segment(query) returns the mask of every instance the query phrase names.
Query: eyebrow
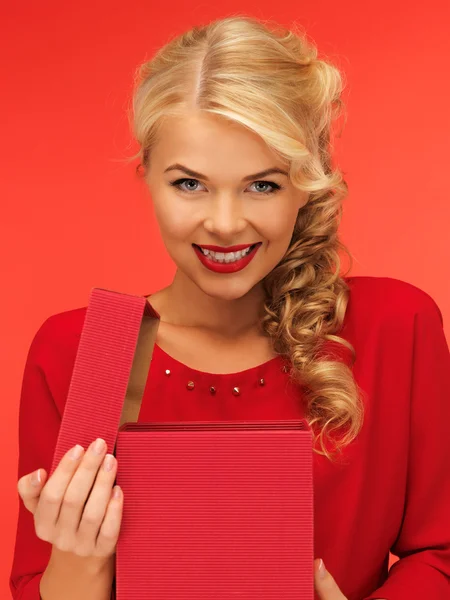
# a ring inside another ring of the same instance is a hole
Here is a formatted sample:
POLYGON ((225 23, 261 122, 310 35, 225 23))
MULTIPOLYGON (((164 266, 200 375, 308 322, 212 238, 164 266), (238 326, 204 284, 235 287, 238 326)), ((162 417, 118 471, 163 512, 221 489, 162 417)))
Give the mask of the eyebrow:
MULTIPOLYGON (((183 172, 192 177, 202 179, 206 181, 209 181, 208 177, 185 166, 178 163, 176 163, 166 168, 164 172, 167 172, 173 170, 179 170, 183 172)), ((288 172, 276 167, 270 168, 254 174, 244 177, 241 181, 248 181, 259 178, 264 177, 270 174, 277 173, 288 176, 288 172)))

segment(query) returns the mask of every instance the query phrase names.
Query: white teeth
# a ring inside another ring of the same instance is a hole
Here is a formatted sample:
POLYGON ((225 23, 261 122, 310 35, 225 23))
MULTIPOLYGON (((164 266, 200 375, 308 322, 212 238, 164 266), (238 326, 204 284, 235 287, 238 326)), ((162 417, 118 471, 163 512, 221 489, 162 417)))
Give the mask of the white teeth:
POLYGON ((205 256, 209 256, 209 258, 215 262, 226 263, 234 262, 241 259, 249 253, 251 246, 241 251, 224 253, 220 252, 212 252, 214 251, 204 249, 200 247, 202 251, 205 256))

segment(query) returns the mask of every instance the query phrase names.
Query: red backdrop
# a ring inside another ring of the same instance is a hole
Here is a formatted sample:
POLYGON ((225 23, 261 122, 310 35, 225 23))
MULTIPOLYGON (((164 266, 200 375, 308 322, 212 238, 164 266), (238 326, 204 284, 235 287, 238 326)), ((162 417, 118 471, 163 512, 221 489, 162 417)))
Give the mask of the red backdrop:
POLYGON ((43 320, 52 313, 86 305, 91 287, 101 287, 133 293, 150 292, 168 283, 174 271, 161 243, 147 194, 134 174, 134 167, 121 161, 137 149, 129 137, 126 112, 135 67, 172 36, 196 24, 237 13, 303 25, 324 54, 332 59, 346 72, 348 121, 342 137, 337 141, 336 160, 344 171, 350 187, 342 227, 343 238, 356 257, 353 273, 397 277, 417 285, 433 296, 443 312, 447 336, 449 332, 450 306, 448 226, 450 206, 447 182, 450 128, 448 62, 450 47, 448 31, 450 6, 446 0, 433 0, 414 4, 407 0, 368 2, 354 0, 272 3, 266 0, 223 0, 220 4, 182 0, 166 3, 81 0, 75 3, 24 0, 2 7, 0 79, 1 160, 0 193, 2 213, 0 230, 2 288, 1 293, 2 344, 0 348, 4 418, 0 422, 2 490, 0 529, 2 533, 0 598, 9 598, 8 579, 15 533, 18 501, 16 490, 18 410, 22 372, 30 340, 43 320))

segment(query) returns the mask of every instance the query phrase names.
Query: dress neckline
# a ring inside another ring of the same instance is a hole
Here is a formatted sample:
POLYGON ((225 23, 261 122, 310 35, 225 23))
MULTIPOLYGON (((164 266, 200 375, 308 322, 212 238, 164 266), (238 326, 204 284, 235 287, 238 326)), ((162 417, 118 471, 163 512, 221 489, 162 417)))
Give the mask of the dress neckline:
POLYGON ((178 372, 183 371, 194 376, 201 376, 210 377, 216 379, 228 379, 233 380, 247 378, 261 377, 271 371, 274 367, 278 369, 284 367, 284 361, 280 356, 276 356, 258 365, 239 371, 224 373, 217 373, 199 370, 192 367, 173 357, 164 350, 155 342, 154 349, 154 353, 156 352, 158 361, 166 365, 169 370, 176 368, 178 372))
MULTIPOLYGON (((169 354, 155 341, 154 352, 158 361, 167 365, 167 369, 176 368, 178 372, 183 371, 184 373, 204 377, 226 380, 228 379, 236 381, 237 379, 262 377, 273 369, 280 370, 287 373, 288 367, 288 361, 280 356, 276 356, 258 365, 239 371, 227 373, 218 373, 203 371, 191 367, 169 354)), ((150 301, 150 294, 144 295, 154 317, 160 319, 160 315, 152 305, 150 301)))

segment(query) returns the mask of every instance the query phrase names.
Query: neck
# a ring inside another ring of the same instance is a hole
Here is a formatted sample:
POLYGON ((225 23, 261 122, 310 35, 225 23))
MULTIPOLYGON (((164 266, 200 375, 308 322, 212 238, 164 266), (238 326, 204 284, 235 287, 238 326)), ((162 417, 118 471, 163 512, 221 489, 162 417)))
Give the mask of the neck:
POLYGON ((264 296, 262 284, 259 284, 250 290, 245 296, 231 300, 214 298, 206 294, 193 282, 178 270, 171 284, 161 292, 156 308, 161 315, 161 319, 174 325, 189 327, 196 327, 229 337, 233 337, 258 327, 259 320, 263 312, 264 296))

